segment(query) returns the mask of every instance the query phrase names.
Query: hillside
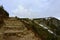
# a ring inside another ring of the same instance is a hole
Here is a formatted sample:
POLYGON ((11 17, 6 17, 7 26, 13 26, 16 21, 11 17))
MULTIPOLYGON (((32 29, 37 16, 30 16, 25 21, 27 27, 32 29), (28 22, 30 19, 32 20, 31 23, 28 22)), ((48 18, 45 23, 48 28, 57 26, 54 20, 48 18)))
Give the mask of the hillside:
MULTIPOLYGON (((57 18, 54 17, 38 18, 37 19, 34 19, 34 22, 36 23, 45 30, 44 31, 46 30, 48 33, 52 34, 53 36, 50 36, 53 37, 54 40, 60 40, 59 38, 60 38, 60 20, 58 20, 57 18), (54 38, 54 37, 56 37, 54 38), (55 39, 56 38, 56 39, 55 39)), ((41 34, 44 35, 46 32, 44 32, 44 34, 41 34)), ((47 36, 49 35, 46 34, 47 36)), ((50 38, 52 40, 52 39, 50 38)), ((42 30, 43 31, 43 30, 42 30)))
POLYGON ((23 18, 13 17, 9 17, 9 13, 5 10, 4 9, 1 5, 0 10, 0 40, 60 40, 60 20, 58 20, 58 19, 54 17, 41 18, 37 18, 30 20, 32 19, 27 18, 23 18))

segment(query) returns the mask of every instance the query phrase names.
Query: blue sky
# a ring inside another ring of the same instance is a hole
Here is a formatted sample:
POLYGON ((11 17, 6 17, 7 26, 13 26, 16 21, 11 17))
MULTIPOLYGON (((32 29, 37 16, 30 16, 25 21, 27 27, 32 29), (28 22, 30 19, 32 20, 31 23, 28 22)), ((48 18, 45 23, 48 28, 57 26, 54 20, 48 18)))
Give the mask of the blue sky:
POLYGON ((23 17, 34 18, 43 17, 47 17, 51 16, 55 17, 60 18, 60 0, 0 0, 0 5, 3 5, 5 10, 7 10, 9 12, 10 16, 14 16, 23 17))

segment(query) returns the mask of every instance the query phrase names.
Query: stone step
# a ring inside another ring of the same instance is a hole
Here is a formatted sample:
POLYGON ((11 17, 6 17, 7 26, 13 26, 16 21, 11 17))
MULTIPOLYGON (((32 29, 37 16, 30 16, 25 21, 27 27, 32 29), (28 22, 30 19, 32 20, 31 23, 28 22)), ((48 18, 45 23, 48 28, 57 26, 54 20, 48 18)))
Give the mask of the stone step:
POLYGON ((24 30, 26 28, 24 27, 3 27, 4 30, 24 30))
POLYGON ((27 29, 26 28, 22 30, 4 30, 4 33, 17 33, 26 31, 27 29))
POLYGON ((21 23, 21 21, 17 21, 19 20, 15 21, 12 21, 4 20, 5 23, 21 23))
POLYGON ((20 21, 4 21, 5 25, 21 25, 24 24, 20 21))
POLYGON ((3 27, 21 27, 25 26, 21 21, 17 20, 13 21, 15 20, 10 21, 12 20, 4 20, 5 25, 4 23, 3 27))
POLYGON ((14 17, 10 17, 6 20, 16 20, 18 19, 14 17))
POLYGON ((23 25, 5 25, 2 27, 7 27, 12 28, 10 27, 14 28, 15 27, 16 28, 25 26, 23 25))

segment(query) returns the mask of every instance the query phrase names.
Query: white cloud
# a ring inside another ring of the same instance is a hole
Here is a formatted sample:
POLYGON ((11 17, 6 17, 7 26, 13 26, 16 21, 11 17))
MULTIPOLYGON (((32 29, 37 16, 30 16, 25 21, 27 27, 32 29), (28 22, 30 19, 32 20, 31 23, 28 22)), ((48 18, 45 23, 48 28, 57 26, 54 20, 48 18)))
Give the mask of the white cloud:
POLYGON ((16 8, 16 9, 12 11, 15 16, 22 17, 31 17, 31 15, 32 9, 26 9, 24 6, 20 5, 16 8))
POLYGON ((13 15, 20 17, 29 17, 30 18, 42 16, 41 13, 48 8, 48 4, 50 4, 46 1, 48 0, 29 0, 31 1, 25 0, 26 1, 22 0, 19 2, 21 2, 19 6, 15 9, 12 11, 13 15))

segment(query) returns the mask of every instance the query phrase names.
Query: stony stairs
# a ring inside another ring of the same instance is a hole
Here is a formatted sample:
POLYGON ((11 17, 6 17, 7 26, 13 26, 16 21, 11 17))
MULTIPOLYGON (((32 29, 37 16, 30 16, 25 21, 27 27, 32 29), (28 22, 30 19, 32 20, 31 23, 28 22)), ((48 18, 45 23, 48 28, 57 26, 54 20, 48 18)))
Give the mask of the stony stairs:
POLYGON ((1 36, 0 40, 42 40, 40 38, 36 37, 34 32, 31 31, 33 30, 28 30, 28 29, 22 21, 17 19, 18 18, 9 18, 4 20, 4 24, 0 30, 1 30, 0 33, 1 36), (3 36, 2 37, 2 35, 3 35, 3 36))

